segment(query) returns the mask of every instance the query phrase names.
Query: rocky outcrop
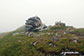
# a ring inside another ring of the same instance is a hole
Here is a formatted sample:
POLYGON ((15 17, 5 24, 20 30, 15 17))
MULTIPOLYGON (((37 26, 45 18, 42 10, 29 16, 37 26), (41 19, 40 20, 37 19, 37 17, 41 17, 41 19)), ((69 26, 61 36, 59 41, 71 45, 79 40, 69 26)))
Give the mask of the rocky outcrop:
POLYGON ((57 22, 56 21, 55 26, 60 27, 65 27, 66 26, 64 22, 63 24, 60 20, 59 22, 57 22))
POLYGON ((26 19, 25 27, 25 31, 28 32, 35 32, 40 31, 46 28, 47 27, 43 24, 42 23, 41 19, 37 16, 33 16, 35 17, 30 17, 27 21, 26 19))

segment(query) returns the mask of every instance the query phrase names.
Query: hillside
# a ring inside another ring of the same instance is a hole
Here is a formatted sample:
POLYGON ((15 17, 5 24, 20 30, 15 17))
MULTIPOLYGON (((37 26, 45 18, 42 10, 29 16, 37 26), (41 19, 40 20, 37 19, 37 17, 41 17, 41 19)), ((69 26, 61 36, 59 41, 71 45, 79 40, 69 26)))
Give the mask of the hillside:
POLYGON ((79 54, 82 55, 84 54, 84 34, 83 36, 84 32, 84 29, 78 29, 71 27, 67 27, 69 26, 63 27, 51 26, 48 30, 44 30, 40 32, 33 32, 33 34, 29 36, 25 36, 23 29, 23 27, 20 28, 14 31, 7 34, 7 35, 0 39, 0 56, 50 56, 48 55, 52 56, 56 55, 60 55, 61 52, 63 52, 67 51, 65 52, 74 51, 81 53, 79 54))
POLYGON ((54 26, 46 26, 46 25, 42 23, 41 19, 37 16, 33 16, 35 17, 31 17, 27 20, 26 21, 25 25, 24 25, 21 27, 17 29, 16 30, 5 34, 6 33, 1 34, 2 38, 0 38, 0 56, 64 56, 62 55, 66 56, 64 55, 71 56, 77 56, 84 55, 84 29, 82 28, 77 29, 72 26, 66 26, 66 24, 61 22, 62 21, 56 22, 54 26))
POLYGON ((4 33, 0 33, 0 38, 2 38, 8 34, 10 33, 8 32, 4 33))

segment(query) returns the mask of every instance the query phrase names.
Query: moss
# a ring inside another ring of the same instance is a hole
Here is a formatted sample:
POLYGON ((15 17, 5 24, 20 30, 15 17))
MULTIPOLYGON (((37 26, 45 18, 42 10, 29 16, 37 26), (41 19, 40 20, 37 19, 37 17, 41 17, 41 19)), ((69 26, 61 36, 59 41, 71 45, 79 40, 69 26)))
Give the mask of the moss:
POLYGON ((43 33, 45 34, 38 37, 40 38, 38 38, 34 36, 24 36, 24 34, 19 34, 15 36, 13 36, 11 35, 15 32, 11 32, 2 38, 0 40, 0 56, 38 56, 39 54, 43 56, 45 56, 45 53, 40 52, 37 50, 42 49, 41 51, 43 51, 47 53, 50 53, 48 52, 52 53, 53 52, 58 53, 62 51, 71 51, 69 50, 65 50, 68 48, 69 49, 73 49, 75 51, 84 52, 84 38, 81 38, 81 35, 80 38, 78 36, 79 40, 78 38, 78 43, 75 43, 70 40, 74 39, 71 37, 76 37, 76 35, 67 33, 68 34, 64 35, 63 34, 62 32, 58 34, 62 35, 64 36, 60 37, 62 38, 56 37, 60 40, 56 41, 51 40, 52 37, 56 35, 55 34, 53 30, 57 29, 61 29, 61 30, 65 31, 66 27, 57 27, 53 26, 52 28, 51 26, 51 29, 46 31, 40 32, 35 33, 38 35, 39 34, 43 33), (51 42, 54 43, 55 47, 51 46, 47 43, 51 42), (35 46, 31 44, 36 41, 37 43, 35 46), (47 33, 52 33, 48 35, 47 33), (21 40, 20 42, 18 41, 21 40))
POLYGON ((81 29, 77 29, 71 32, 80 33, 84 33, 84 29, 82 27, 81 29))
POLYGON ((50 30, 62 29, 66 29, 68 27, 60 27, 54 26, 50 28, 52 29, 50 30))

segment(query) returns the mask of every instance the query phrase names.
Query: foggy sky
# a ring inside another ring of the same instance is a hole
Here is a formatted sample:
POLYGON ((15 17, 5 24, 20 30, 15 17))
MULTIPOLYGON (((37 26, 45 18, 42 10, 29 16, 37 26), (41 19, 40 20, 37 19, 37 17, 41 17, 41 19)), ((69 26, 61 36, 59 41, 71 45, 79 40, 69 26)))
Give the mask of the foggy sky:
POLYGON ((61 21, 67 24, 68 25, 73 26, 79 28, 79 27, 83 28, 84 26, 84 0, 0 0, 0 32, 5 32, 14 30, 21 26, 25 24, 25 20, 26 20, 30 17, 35 16, 39 16, 41 18, 42 22, 46 24, 47 25, 55 25, 53 24, 57 21, 61 21))

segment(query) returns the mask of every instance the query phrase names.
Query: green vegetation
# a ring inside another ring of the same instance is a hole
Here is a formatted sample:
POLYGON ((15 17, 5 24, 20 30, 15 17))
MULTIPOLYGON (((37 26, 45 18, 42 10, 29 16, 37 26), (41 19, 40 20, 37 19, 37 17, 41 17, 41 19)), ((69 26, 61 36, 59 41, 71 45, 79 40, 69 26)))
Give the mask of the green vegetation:
POLYGON ((84 33, 84 28, 80 28, 82 29, 77 29, 72 32, 80 33, 84 33))
POLYGON ((52 25, 51 30, 60 29, 66 29, 68 27, 61 27, 53 26, 52 25))
MULTIPOLYGON (((58 37, 54 34, 57 34, 53 31, 51 30, 62 29, 64 32, 67 27, 58 27, 53 26, 50 30, 46 30, 41 32, 35 33, 39 35, 40 34, 44 33, 44 35, 40 35, 38 39, 37 37, 32 35, 33 36, 24 36, 24 34, 20 34, 13 36, 13 33, 18 32, 20 32, 20 30, 17 30, 13 32, 11 32, 2 38, 0 40, 0 56, 38 56, 40 54, 42 56, 44 56, 48 53, 52 53, 52 52, 56 53, 60 53, 62 51, 72 51, 70 50, 78 51, 83 53, 84 51, 84 38, 76 36, 76 35, 71 34, 67 33, 68 34, 63 35, 65 33, 63 33, 59 30, 60 35, 62 35, 61 37, 58 37), (77 42, 78 41, 77 43, 73 42, 73 37, 77 37, 78 38, 77 42), (53 36, 57 38, 59 39, 57 40, 53 40, 51 39, 53 36), (37 42, 37 44, 35 45, 32 44, 35 42, 37 42), (49 33, 51 34, 47 34, 47 32, 49 33), (52 44, 49 44, 50 43, 52 44)), ((77 32, 81 32, 82 31, 84 33, 82 30, 77 30, 77 32)))
POLYGON ((22 26, 14 31, 15 32, 21 32, 25 31, 25 25, 22 26))

